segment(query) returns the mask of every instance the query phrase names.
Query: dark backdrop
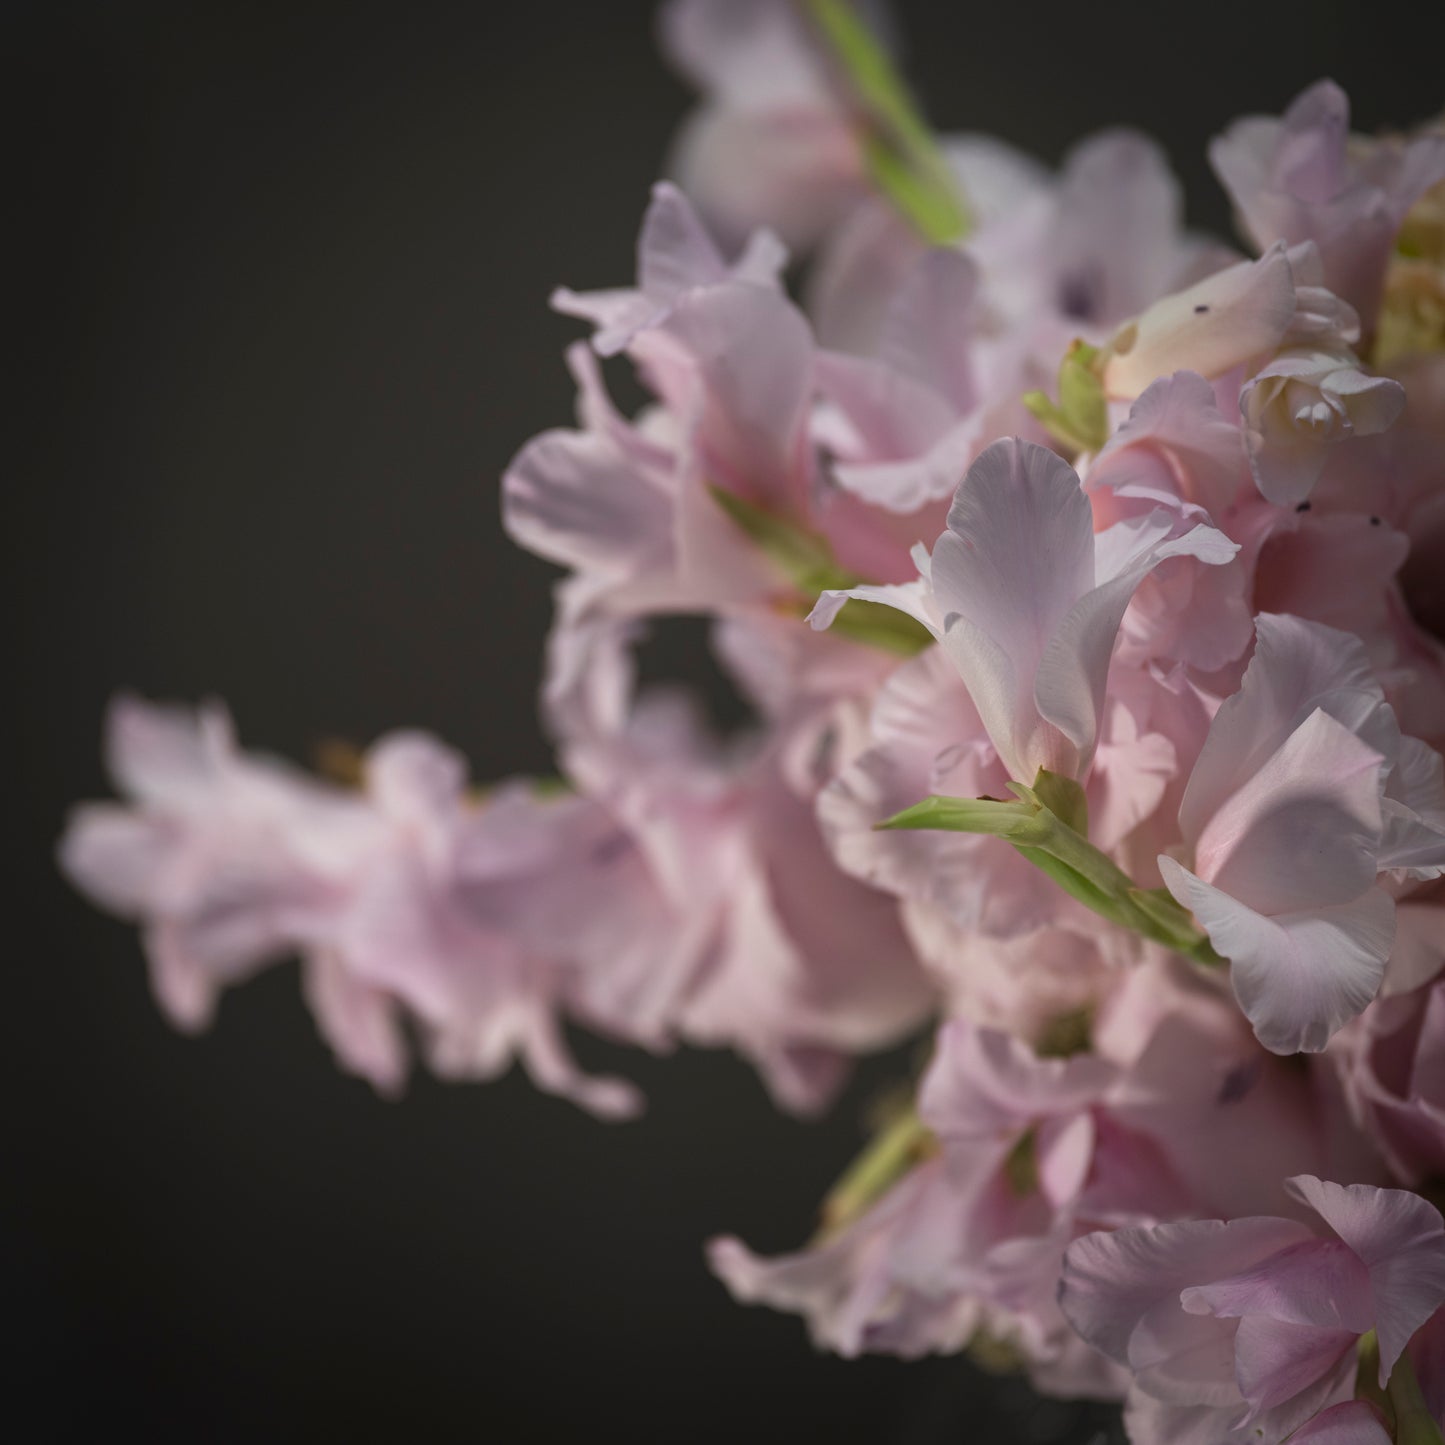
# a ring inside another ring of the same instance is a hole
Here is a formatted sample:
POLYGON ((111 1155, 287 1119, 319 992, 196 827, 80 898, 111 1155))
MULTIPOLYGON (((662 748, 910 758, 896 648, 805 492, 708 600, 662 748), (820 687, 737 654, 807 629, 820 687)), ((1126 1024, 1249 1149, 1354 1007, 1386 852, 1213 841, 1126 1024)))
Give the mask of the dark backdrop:
MULTIPOLYGON (((821 1190, 857 1145, 859 1108, 888 1070, 873 1069, 819 1128, 780 1119, 747 1069, 726 1056, 637 1059, 583 1044, 584 1057, 632 1072, 652 1098, 645 1121, 608 1128, 512 1079, 484 1088, 417 1083, 397 1106, 336 1072, 283 968, 226 998, 217 1028, 198 1043, 172 1034, 151 1005, 133 932, 87 908, 56 877, 50 855, 68 802, 104 791, 97 740, 104 699, 121 684, 161 697, 226 696, 248 742, 301 757, 326 733, 365 739, 402 722, 430 727, 468 750, 481 777, 548 766, 532 713, 551 573, 503 541, 497 519, 497 475, 523 439, 571 415, 560 348, 577 330, 545 309, 550 287, 626 282, 635 225, 686 95, 653 54, 648 3, 417 5, 13 4, 1 10, 8 97, 7 234, 25 249, 9 270, 6 580, 15 620, 5 821, 14 833, 4 1030, 3 1314, 8 1324, 0 1415, 23 1441, 531 1441, 982 1442, 1089 1438, 1100 1417, 1042 1405, 953 1361, 844 1363, 812 1353, 797 1320, 735 1307, 701 1265, 701 1240, 726 1228, 769 1250, 801 1240, 821 1190)), ((1178 158, 1195 222, 1223 229, 1227 216, 1202 160, 1203 141, 1237 110, 1274 108, 1324 72, 1350 87, 1363 125, 1414 118, 1442 99, 1426 12, 1313 2, 1303 6, 900 5, 915 78, 939 122, 994 130, 1053 159, 1086 128, 1129 120, 1161 136, 1178 158)))

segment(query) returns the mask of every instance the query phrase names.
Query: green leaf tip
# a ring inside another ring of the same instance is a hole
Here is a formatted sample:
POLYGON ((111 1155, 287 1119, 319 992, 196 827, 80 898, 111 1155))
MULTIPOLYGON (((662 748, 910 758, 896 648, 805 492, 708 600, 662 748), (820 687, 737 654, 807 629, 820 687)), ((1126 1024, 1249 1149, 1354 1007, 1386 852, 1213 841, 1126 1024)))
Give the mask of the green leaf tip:
POLYGON ((1100 355, 1099 350, 1080 340, 1075 340, 1061 362, 1058 375, 1059 400, 1057 404, 1043 391, 1033 390, 1023 396, 1024 405, 1054 438, 1074 452, 1098 452, 1109 438, 1107 405, 1095 364, 1100 355))
MULTIPOLYGON (((865 580, 839 565, 828 540, 719 486, 709 484, 708 491, 721 510, 759 548, 798 595, 796 609, 803 614, 810 611, 819 593, 834 590, 847 591, 865 580)), ((830 630, 854 641, 905 657, 915 656, 933 643, 932 635, 918 620, 884 604, 850 598, 833 621, 830 630)))
POLYGON ((791 584, 813 595, 826 590, 845 590, 859 584, 863 579, 840 567, 827 540, 721 487, 709 484, 708 490, 713 499, 732 521, 755 543, 791 584))
POLYGON ((1102 917, 1207 966, 1224 963, 1192 915, 1164 889, 1142 890, 1109 856, 1087 840, 1087 804, 1082 787, 1073 779, 1040 769, 1032 788, 1013 781, 1008 784, 1017 802, 932 796, 875 825, 876 829, 944 830, 1002 837, 1071 896, 1102 917))

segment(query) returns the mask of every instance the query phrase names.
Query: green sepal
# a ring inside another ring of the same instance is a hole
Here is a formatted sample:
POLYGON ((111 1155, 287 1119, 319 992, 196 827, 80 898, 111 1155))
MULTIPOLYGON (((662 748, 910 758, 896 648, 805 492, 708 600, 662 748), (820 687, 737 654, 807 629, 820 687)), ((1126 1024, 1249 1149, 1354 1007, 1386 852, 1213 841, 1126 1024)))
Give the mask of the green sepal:
POLYGON ((857 1218, 886 1193, 918 1163, 936 1149, 936 1140, 910 1104, 892 1121, 880 1129, 829 1191, 822 1205, 818 1240, 825 1239, 857 1218))
POLYGON ((1024 802, 1009 802, 987 798, 969 799, 934 795, 874 825, 876 830, 937 830, 994 835, 1013 841, 1042 835, 1038 809, 1024 802))
POLYGON ((1107 404, 1095 364, 1100 351, 1081 340, 1075 340, 1061 362, 1058 375, 1059 402, 1055 404, 1043 391, 1031 391, 1022 398, 1025 406, 1055 438, 1072 450, 1080 452, 1097 452, 1109 438, 1107 404))
POLYGON ((1200 931, 1191 913, 1180 905, 1165 888, 1146 890, 1135 888, 1130 890, 1128 897, 1133 906, 1149 918, 1157 930, 1156 938, 1202 963, 1217 965, 1225 961, 1215 952, 1206 935, 1201 940, 1200 931))
POLYGON ((1019 853, 1053 880, 1067 893, 1092 911, 1123 927, 1135 928, 1136 920, 1129 910, 1121 905, 1116 897, 1093 881, 1083 872, 1042 847, 1022 846, 1015 844, 1019 853))
MULTIPOLYGON (((828 541, 714 484, 707 489, 716 503, 774 565, 789 584, 799 592, 798 610, 806 615, 821 592, 833 590, 847 591, 865 580, 839 565, 828 541)), ((849 598, 831 625, 831 630, 854 641, 905 657, 915 656, 933 642, 932 634, 912 616, 884 604, 849 598)))
POLYGON ((807 593, 816 594, 826 590, 845 590, 858 585, 863 579, 841 567, 826 539, 808 531, 721 487, 709 484, 708 490, 715 502, 794 586, 807 593))
POLYGON ((933 637, 924 626, 911 616, 885 604, 850 597, 832 623, 830 630, 853 640, 905 658, 915 656, 933 643, 933 637))
POLYGON ((1083 787, 1075 779, 1040 768, 1029 793, 1058 819, 1083 837, 1088 836, 1088 805, 1083 787))

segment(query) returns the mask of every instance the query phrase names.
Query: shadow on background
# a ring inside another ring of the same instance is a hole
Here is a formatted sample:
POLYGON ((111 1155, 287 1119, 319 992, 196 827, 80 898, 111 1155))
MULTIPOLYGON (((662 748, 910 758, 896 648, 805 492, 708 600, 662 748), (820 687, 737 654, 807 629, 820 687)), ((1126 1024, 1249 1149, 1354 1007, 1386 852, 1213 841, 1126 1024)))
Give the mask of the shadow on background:
MULTIPOLYGON (((729 1057, 691 1053, 660 1062, 583 1043, 583 1056, 637 1077, 652 1099, 642 1123, 607 1128, 511 1079, 487 1088, 419 1080, 399 1106, 336 1072, 284 967, 226 998, 217 1028, 200 1043, 170 1033, 149 1001, 134 934, 83 905, 55 876, 50 853, 68 803, 104 792, 97 745, 103 701, 122 684, 162 698, 227 697, 247 743, 303 758, 328 733, 364 740, 401 723, 431 728, 468 751, 481 778, 549 767, 532 707, 553 573, 502 539, 496 479, 527 436, 572 415, 560 350, 577 328, 545 309, 551 286, 625 283, 640 209, 687 96, 653 54, 649 3, 7 5, 0 26, 20 122, 10 128, 11 227, 29 253, 10 278, 16 301, 7 574, 19 630, 10 798, 20 908, 0 1050, 10 1077, 0 1232, 9 1334, 6 1413, 23 1441, 501 1441, 998 1442, 1090 1439, 1108 1415, 1041 1403, 954 1360, 842 1362, 813 1354, 797 1321, 734 1306, 702 1267, 701 1241, 725 1229, 766 1250, 800 1242, 821 1191, 857 1145, 859 1109, 892 1069, 872 1065, 827 1123, 809 1128, 776 1116, 750 1072, 729 1057)), ((990 129, 1052 160, 1088 128, 1129 121, 1157 134, 1176 156, 1195 223, 1223 231, 1228 217, 1203 161, 1203 142, 1237 111, 1276 109, 1326 72, 1353 91, 1361 126, 1414 119, 1440 102, 1436 47, 1415 27, 1396 52, 1348 6, 1066 7, 899 5, 925 104, 945 127, 990 129)), ((698 670, 684 632, 664 660, 686 676, 698 670)))

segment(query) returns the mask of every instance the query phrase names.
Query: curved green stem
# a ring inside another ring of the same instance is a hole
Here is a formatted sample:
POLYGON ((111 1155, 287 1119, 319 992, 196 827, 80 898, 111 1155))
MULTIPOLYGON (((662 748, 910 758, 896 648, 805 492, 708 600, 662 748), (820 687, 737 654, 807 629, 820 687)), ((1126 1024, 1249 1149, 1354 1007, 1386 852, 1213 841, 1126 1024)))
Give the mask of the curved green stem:
POLYGON ((846 0, 802 0, 803 7, 845 81, 868 127, 863 138, 865 160, 875 185, 932 245, 950 245, 964 238, 971 228, 971 218, 956 181, 894 65, 846 0))
POLYGON ((888 829, 929 829, 982 833, 1002 837, 1080 902, 1103 917, 1204 964, 1223 962, 1190 914, 1163 889, 1143 890, 1106 854, 1086 840, 1087 818, 1082 791, 1074 781, 1041 770, 1032 788, 1009 784, 1020 801, 931 797, 875 826, 888 829))

